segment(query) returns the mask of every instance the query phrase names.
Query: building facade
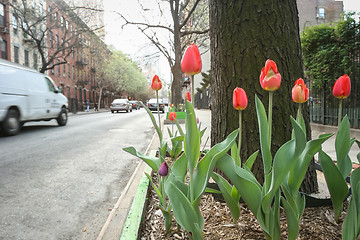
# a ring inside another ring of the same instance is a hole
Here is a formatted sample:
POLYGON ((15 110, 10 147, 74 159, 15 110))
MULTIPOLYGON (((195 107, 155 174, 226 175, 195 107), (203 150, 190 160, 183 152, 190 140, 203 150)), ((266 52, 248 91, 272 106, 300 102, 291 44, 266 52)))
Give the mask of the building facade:
POLYGON ((101 61, 111 54, 111 52, 100 38, 75 13, 63 0, 14 0, 12 1, 0 0, 0 28, 1 58, 29 67, 33 68, 50 76, 69 101, 69 110, 74 112, 83 110, 89 101, 91 108, 101 99, 100 106, 108 106, 111 101, 111 93, 100 97, 99 79, 104 77, 96 73, 101 61))
POLYGON ((343 12, 343 1, 327 0, 297 0, 297 4, 299 15, 299 24, 300 32, 302 32, 305 27, 309 26, 318 25, 324 23, 335 23, 339 21, 343 12))

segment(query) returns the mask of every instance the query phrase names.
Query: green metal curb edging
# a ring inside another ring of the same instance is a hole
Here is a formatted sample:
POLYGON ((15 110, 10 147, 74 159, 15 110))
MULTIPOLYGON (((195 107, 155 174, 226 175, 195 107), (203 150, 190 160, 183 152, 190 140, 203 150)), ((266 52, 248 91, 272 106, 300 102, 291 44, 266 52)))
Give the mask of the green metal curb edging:
MULTIPOLYGON (((147 176, 144 173, 139 183, 137 191, 130 209, 119 240, 135 240, 139 238, 140 225, 143 221, 143 217, 145 205, 147 199, 149 186, 150 182, 147 176)), ((152 170, 147 164, 144 171, 150 175, 152 170)), ((156 150, 150 151, 150 156, 155 156, 156 150)))

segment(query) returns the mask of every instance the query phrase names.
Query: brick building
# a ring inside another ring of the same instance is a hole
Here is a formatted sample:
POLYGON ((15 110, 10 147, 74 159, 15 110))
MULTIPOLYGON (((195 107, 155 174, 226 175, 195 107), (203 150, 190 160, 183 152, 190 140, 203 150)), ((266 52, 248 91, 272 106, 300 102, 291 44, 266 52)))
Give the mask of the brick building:
POLYGON ((305 27, 314 25, 318 25, 324 23, 331 23, 339 21, 343 12, 343 1, 327 0, 297 0, 297 4, 299 15, 299 22, 300 32, 302 32, 305 27))
MULTIPOLYGON (((96 74, 99 63, 102 59, 106 59, 112 53, 105 44, 69 6, 62 0, 29 0, 25 1, 15 0, 12 1, 0 0, 0 28, 1 58, 30 67, 49 75, 68 98, 70 111, 82 111, 87 100, 90 102, 91 108, 99 99, 99 85, 97 80, 102 76, 96 74)), ((101 106, 107 106, 111 101, 111 93, 101 97, 101 106)), ((112 89, 106 89, 110 92, 112 89)))

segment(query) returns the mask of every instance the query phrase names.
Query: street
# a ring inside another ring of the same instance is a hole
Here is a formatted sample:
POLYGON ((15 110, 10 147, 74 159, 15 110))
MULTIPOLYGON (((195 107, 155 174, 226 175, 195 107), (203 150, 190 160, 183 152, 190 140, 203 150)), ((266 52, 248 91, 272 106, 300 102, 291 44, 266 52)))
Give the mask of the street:
POLYGON ((19 134, 13 137, 0 137, 0 239, 24 239, 28 240, 51 239, 96 239, 111 210, 137 165, 139 160, 122 150, 123 147, 133 146, 140 152, 144 153, 154 133, 150 119, 145 110, 141 109, 130 113, 123 112, 114 114, 107 112, 69 116, 68 123, 65 127, 58 127, 56 121, 26 123, 19 134))

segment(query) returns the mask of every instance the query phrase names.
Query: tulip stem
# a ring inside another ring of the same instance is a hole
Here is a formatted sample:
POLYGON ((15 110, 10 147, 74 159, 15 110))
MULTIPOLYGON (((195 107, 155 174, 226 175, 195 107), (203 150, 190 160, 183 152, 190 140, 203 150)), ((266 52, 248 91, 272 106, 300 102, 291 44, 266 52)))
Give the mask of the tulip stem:
POLYGON ((273 93, 271 90, 269 93, 269 101, 268 118, 269 135, 268 138, 269 136, 269 147, 271 151, 271 143, 272 127, 272 113, 273 97, 273 93))
POLYGON ((338 126, 340 126, 342 115, 342 103, 343 99, 340 99, 339 105, 338 116, 338 126))
POLYGON ((242 125, 242 110, 240 110, 239 113, 239 132, 238 147, 238 160, 239 160, 237 164, 239 166, 241 166, 241 158, 240 154, 241 146, 242 125))
POLYGON ((191 80, 191 97, 193 105, 195 108, 195 103, 194 88, 194 75, 192 75, 190 76, 191 80))
POLYGON ((160 131, 161 133, 161 129, 160 116, 159 105, 158 90, 156 91, 157 105, 158 119, 160 131))

